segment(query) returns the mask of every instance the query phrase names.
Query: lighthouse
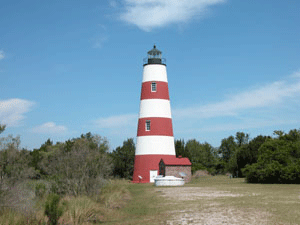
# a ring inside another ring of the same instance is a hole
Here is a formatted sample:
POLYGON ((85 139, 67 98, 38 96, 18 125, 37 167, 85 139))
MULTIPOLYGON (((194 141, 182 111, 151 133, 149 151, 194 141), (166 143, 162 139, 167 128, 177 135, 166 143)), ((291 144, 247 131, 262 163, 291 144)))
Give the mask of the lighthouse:
POLYGON ((134 165, 133 182, 138 182, 145 183, 154 182, 154 178, 159 174, 159 164, 161 160, 172 160, 176 159, 171 112, 166 65, 166 60, 162 58, 162 52, 157 49, 154 44, 153 50, 148 51, 148 57, 144 60, 142 85, 140 103, 140 109, 138 123, 136 148, 134 165))

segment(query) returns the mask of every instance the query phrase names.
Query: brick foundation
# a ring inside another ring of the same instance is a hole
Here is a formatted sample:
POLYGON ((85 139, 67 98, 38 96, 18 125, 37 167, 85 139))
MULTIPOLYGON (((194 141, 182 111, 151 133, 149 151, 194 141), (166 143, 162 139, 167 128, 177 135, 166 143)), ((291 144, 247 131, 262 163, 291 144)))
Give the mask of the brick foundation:
POLYGON ((184 179, 186 183, 190 181, 191 181, 191 166, 165 166, 165 176, 174 176, 180 178, 182 178, 179 173, 182 172, 188 175, 184 178, 184 179))

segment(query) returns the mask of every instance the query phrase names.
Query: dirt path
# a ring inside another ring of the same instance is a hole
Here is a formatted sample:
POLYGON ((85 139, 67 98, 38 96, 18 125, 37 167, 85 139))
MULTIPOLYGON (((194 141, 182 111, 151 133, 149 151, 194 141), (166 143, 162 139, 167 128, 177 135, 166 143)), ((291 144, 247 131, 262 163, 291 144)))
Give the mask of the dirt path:
MULTIPOLYGON (((180 225, 189 224, 211 224, 215 225, 222 224, 240 225, 249 224, 274 224, 275 221, 271 222, 272 215, 265 211, 252 208, 235 206, 231 203, 234 198, 243 198, 243 194, 232 193, 228 191, 221 191, 215 188, 197 187, 174 187, 170 188, 163 188, 157 189, 158 193, 165 198, 166 207, 170 206, 171 209, 169 213, 170 218, 166 220, 168 225, 182 224, 180 225)), ((252 193, 254 196, 258 194, 252 193)), ((281 222, 276 224, 282 224, 281 222)))

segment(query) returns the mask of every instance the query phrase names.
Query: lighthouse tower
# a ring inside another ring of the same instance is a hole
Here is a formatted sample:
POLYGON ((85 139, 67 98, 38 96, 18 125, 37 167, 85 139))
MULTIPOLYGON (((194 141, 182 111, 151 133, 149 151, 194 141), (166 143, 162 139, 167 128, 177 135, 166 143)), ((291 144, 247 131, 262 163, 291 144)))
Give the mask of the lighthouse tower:
POLYGON ((167 160, 176 158, 173 133, 171 111, 168 86, 167 75, 165 60, 161 57, 162 52, 157 49, 155 45, 154 45, 153 49, 148 52, 148 57, 145 61, 143 71, 143 76, 141 94, 140 110, 138 123, 137 138, 135 157, 133 178, 133 182, 140 182, 145 183, 154 182, 154 178, 159 174, 159 163, 161 159, 167 160))

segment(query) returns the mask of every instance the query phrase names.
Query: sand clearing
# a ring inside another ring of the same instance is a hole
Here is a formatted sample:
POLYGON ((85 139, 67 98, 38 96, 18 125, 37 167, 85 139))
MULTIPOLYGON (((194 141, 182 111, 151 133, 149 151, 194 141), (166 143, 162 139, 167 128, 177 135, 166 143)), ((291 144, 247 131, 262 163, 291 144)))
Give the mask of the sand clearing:
MULTIPOLYGON (((228 191, 221 191, 214 188, 192 187, 176 187, 172 188, 162 188, 157 190, 166 200, 166 204, 178 204, 179 209, 181 210, 169 211, 170 219, 167 220, 167 224, 171 225, 197 224, 207 224, 211 225, 226 224, 238 225, 247 224, 275 224, 269 220, 273 217, 270 213, 260 210, 252 208, 248 208, 246 209, 230 207, 224 205, 218 200, 224 200, 232 198, 242 197, 245 195, 239 194, 235 194, 228 191)), ((252 193, 253 197, 257 195, 256 193, 252 193)))

